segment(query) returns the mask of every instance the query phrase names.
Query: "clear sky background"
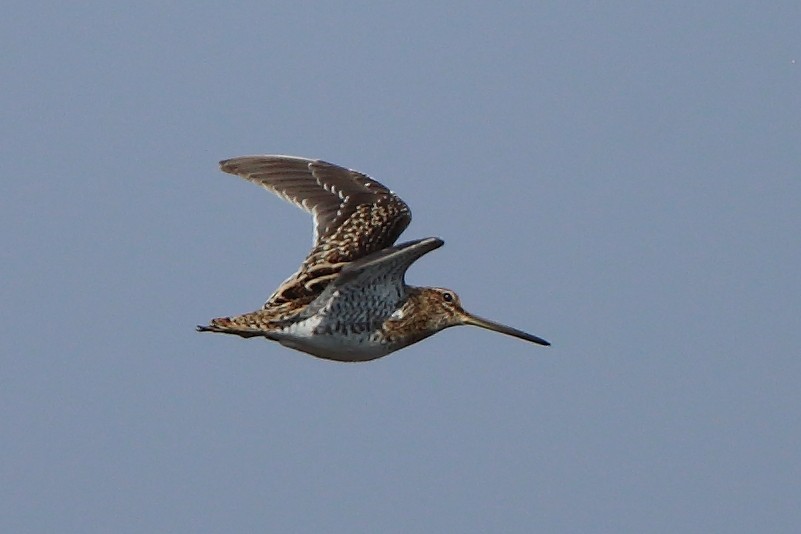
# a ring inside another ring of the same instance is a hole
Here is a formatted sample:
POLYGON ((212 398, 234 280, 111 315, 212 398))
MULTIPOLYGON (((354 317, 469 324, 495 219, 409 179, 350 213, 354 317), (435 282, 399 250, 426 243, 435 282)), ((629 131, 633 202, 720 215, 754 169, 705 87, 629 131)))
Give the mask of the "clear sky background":
POLYGON ((10 2, 0 20, 0 94, 2 170, 0 296, 0 532, 798 532, 801 527, 801 11, 799 2, 529 2, 485 3, 264 2, 10 2), (280 153, 321 158, 372 174, 407 200, 416 217, 402 240, 439 235, 447 245, 419 261, 408 274, 410 284, 451 286, 469 310, 539 334, 554 344, 547 349, 475 328, 456 328, 370 364, 325 362, 265 341, 197 334, 193 327, 215 316, 251 311, 297 266, 311 243, 311 222, 304 213, 250 184, 216 170, 218 159, 254 153, 280 153))

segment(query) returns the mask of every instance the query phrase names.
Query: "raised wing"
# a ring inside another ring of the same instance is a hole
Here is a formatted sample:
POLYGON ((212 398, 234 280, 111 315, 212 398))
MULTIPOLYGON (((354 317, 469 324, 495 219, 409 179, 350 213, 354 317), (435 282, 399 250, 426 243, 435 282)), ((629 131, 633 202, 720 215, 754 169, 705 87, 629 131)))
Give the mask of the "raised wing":
POLYGON ((265 308, 290 301, 315 297, 338 275, 343 266, 392 245, 412 219, 407 205, 386 187, 364 174, 322 161, 288 156, 265 155, 240 157, 222 161, 219 166, 225 172, 237 175, 261 186, 312 214, 314 221, 314 234, 313 247, 297 272, 283 283, 267 301, 265 308))
POLYGON ((409 242, 385 249, 353 262, 344 267, 337 278, 302 312, 301 317, 309 317, 328 307, 335 317, 347 316, 351 312, 337 308, 345 305, 359 306, 353 310, 354 316, 369 310, 373 317, 353 317, 357 321, 382 321, 389 317, 407 297, 407 287, 404 281, 405 273, 412 264, 423 255, 441 246, 445 243, 440 238, 430 237, 409 242))

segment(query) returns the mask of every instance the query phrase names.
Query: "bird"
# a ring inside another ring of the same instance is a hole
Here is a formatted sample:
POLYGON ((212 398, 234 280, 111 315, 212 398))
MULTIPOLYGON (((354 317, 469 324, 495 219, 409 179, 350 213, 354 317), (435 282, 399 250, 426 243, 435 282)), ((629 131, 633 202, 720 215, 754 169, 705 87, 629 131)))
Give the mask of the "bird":
POLYGON ((445 243, 439 237, 428 237, 395 245, 396 241, 411 221, 411 211, 405 202, 389 189, 366 174, 320 160, 281 155, 255 155, 222 160, 219 169, 260 186, 311 214, 313 219, 313 247, 297 271, 279 286, 260 309, 249 313, 212 319, 207 326, 197 326, 197 331, 236 335, 244 338, 261 337, 319 358, 341 362, 364 362, 374 360, 422 340, 446 328, 461 325, 472 325, 545 346, 551 344, 540 337, 473 314, 464 309, 458 295, 452 290, 440 287, 416 287, 405 284, 405 275, 412 263, 445 243))

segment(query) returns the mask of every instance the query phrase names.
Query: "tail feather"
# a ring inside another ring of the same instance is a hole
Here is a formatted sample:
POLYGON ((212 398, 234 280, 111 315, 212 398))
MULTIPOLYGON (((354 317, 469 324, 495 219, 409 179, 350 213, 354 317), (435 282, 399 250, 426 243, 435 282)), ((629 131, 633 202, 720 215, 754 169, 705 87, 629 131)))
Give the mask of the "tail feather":
POLYGON ((274 340, 276 339, 266 329, 249 326, 243 319, 248 315, 231 318, 229 317, 216 318, 211 320, 209 325, 203 326, 197 324, 196 331, 228 334, 235 335, 245 338, 258 337, 263 337, 274 340))

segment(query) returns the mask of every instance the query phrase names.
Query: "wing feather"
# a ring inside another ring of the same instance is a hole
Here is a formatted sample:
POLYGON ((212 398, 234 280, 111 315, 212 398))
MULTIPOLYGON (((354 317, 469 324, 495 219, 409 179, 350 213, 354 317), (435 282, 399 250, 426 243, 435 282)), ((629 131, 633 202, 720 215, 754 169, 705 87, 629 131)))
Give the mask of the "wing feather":
POLYGON ((442 246, 445 242, 435 237, 429 237, 390 247, 353 262, 342 268, 337 278, 308 306, 303 311, 300 317, 310 317, 325 309, 329 310, 333 316, 340 317, 352 315, 355 321, 382 321, 388 318, 408 296, 408 287, 405 283, 405 273, 413 263, 425 254, 442 246), (342 310, 337 307, 344 306, 354 307, 354 303, 365 303, 354 310, 342 310), (369 309, 372 317, 357 317, 357 313, 365 313, 369 309))
POLYGON ((285 281, 267 301, 264 308, 296 299, 318 295, 338 274, 343 267, 349 263, 391 246, 411 221, 410 209, 400 198, 383 185, 363 173, 322 161, 289 156, 264 155, 239 157, 222 161, 219 165, 224 172, 237 175, 264 188, 313 215, 314 224, 313 247, 297 272, 285 281))

